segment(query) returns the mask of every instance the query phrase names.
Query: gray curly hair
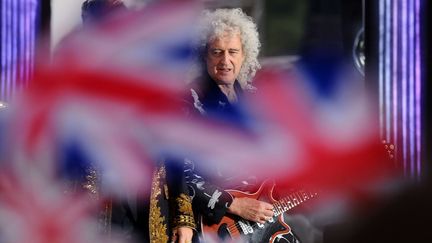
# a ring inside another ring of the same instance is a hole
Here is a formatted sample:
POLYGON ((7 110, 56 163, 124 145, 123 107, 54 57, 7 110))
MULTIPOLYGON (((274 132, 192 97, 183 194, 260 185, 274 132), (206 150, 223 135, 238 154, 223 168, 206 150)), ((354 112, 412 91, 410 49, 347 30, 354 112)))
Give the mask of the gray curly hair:
POLYGON ((222 36, 226 31, 230 34, 239 34, 241 39, 244 54, 245 58, 237 78, 242 88, 245 89, 251 88, 251 82, 257 70, 261 68, 261 67, 258 61, 258 56, 261 45, 259 38, 256 24, 253 22, 252 18, 248 16, 239 8, 233 9, 217 9, 213 11, 205 10, 203 12, 199 28, 198 48, 201 63, 205 63, 204 61, 207 51, 207 46, 208 42, 222 36))

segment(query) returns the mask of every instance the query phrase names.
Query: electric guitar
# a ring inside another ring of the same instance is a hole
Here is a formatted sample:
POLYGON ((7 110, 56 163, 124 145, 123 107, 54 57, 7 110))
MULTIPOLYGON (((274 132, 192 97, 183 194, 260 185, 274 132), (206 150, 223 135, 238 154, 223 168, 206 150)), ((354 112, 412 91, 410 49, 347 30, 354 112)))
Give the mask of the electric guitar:
POLYGON ((204 224, 202 226, 203 238, 205 242, 207 237, 215 241, 214 237, 229 241, 231 240, 258 243, 270 242, 269 243, 277 242, 283 238, 287 234, 291 233, 291 229, 284 219, 284 213, 303 203, 315 197, 318 193, 310 193, 302 190, 294 192, 280 200, 275 200, 272 195, 275 184, 273 180, 267 180, 262 183, 260 187, 256 192, 251 194, 236 190, 226 190, 235 198, 247 197, 270 203, 274 206, 274 216, 264 224, 254 222, 243 219, 240 217, 232 214, 228 214, 223 217, 219 224, 208 225, 204 224))

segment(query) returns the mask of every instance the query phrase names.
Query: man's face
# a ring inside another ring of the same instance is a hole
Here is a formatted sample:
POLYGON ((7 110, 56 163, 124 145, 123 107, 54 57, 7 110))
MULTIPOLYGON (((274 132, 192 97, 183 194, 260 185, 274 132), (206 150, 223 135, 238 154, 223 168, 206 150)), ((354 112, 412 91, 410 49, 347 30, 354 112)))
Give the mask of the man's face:
POLYGON ((226 33, 222 36, 214 39, 208 43, 207 50, 206 62, 207 70, 211 78, 218 84, 233 84, 237 77, 239 73, 244 60, 244 57, 240 35, 236 34, 230 34, 226 33))

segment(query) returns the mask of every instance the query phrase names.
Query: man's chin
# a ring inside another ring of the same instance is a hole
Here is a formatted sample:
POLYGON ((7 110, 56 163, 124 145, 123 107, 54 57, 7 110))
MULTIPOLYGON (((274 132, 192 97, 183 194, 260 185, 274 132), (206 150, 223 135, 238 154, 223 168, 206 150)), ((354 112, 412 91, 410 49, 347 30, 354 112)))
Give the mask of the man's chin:
POLYGON ((235 80, 236 79, 224 77, 218 77, 216 82, 219 84, 234 84, 235 80))

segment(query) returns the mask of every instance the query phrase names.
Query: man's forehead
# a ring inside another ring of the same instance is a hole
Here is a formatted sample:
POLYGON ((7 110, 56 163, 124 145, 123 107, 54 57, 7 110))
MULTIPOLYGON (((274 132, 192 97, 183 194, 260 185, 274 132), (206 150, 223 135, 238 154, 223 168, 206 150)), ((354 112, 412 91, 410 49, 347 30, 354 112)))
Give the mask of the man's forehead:
POLYGON ((238 35, 234 36, 230 36, 216 37, 212 39, 208 42, 208 47, 213 47, 222 46, 230 48, 241 48, 242 45, 240 36, 238 35))

